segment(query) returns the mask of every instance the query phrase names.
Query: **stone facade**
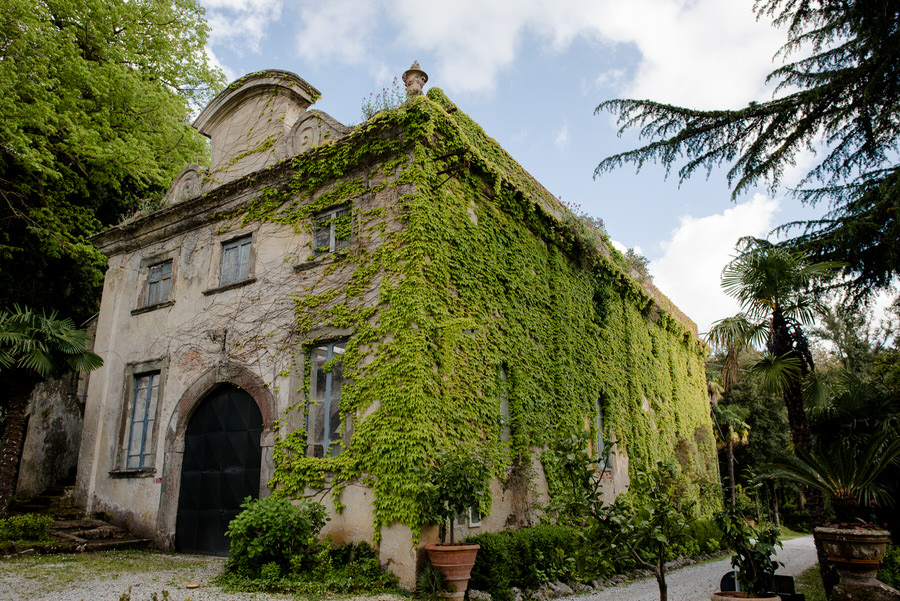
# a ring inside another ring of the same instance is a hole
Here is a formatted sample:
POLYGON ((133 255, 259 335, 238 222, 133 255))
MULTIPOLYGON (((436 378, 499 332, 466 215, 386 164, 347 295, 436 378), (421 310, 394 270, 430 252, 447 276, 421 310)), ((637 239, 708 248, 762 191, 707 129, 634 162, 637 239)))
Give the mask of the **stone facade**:
MULTIPOLYGON (((251 472, 253 496, 267 496, 275 468, 272 451, 277 437, 304 427, 302 412, 289 411, 303 402, 317 378, 333 387, 324 370, 312 375, 299 366, 310 365, 310 353, 341 350, 330 342, 352 336, 352 328, 316 323, 298 333, 294 301, 313 291, 322 297, 338 296, 354 284, 354 272, 340 267, 331 251, 341 238, 328 229, 246 218, 248 208, 269 190, 284 190, 292 175, 290 157, 329 144, 339 144, 352 131, 320 111, 309 110, 319 93, 295 74, 268 70, 239 79, 209 105, 194 125, 212 140, 212 167, 191 166, 182 171, 167 195, 168 206, 95 236, 94 241, 109 260, 97 326, 95 351, 104 358, 104 366, 90 377, 78 471, 77 492, 89 512, 106 515, 141 534, 154 538, 161 548, 178 547, 185 510, 186 467, 194 451, 189 449, 197 409, 221 391, 236 391, 261 418, 257 472, 251 472)), ((420 546, 437 539, 436 528, 424 527, 418 540, 411 528, 398 522, 376 528, 372 487, 354 482, 341 492, 342 512, 332 511, 326 531, 338 542, 379 540, 381 562, 396 572, 404 586, 413 587, 420 546)), ((536 453, 530 466, 493 487, 493 512, 479 521, 463 521, 455 537, 533 523, 536 504, 547 501, 548 485, 536 453)), ((392 216, 403 195, 414 191, 414 185, 396 181, 397 173, 361 159, 336 179, 320 186, 313 200, 324 197, 349 182, 365 182, 352 202, 354 215, 387 214, 384 230, 401 231, 405 221, 392 216)), ((605 485, 610 498, 625 489, 628 481, 628 455, 616 448, 605 485)), ((357 222, 351 223, 354 252, 375 252, 381 243, 381 234, 363 235, 357 222)), ((354 299, 361 306, 379 307, 379 274, 354 299)), ((379 408, 376 401, 354 420, 364 420, 379 408)), ((306 491, 331 506, 331 496, 316 490, 306 491)), ((327 439, 322 450, 310 444, 310 453, 330 453, 327 439)), ((548 204, 547 212, 561 216, 565 209, 548 204)))
POLYGON ((75 475, 81 434, 84 397, 79 395, 84 381, 84 375, 80 379, 78 374, 69 374, 61 378, 39 383, 31 395, 28 408, 28 424, 19 467, 16 494, 19 498, 28 499, 38 495, 57 484, 71 482, 75 475))

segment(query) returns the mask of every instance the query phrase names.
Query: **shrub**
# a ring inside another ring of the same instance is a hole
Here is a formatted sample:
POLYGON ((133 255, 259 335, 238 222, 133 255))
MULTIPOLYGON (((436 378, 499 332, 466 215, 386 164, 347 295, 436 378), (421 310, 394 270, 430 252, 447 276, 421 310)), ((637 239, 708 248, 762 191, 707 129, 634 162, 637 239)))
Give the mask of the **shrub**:
POLYGON ((47 532, 54 519, 46 515, 34 514, 25 514, 12 516, 4 519, 0 519, 0 541, 40 541, 47 539, 47 532))
POLYGON ((366 543, 334 545, 326 538, 305 554, 293 556, 286 571, 280 563, 273 561, 263 564, 255 577, 228 571, 217 580, 228 591, 271 591, 301 593, 307 596, 320 597, 330 593, 354 593, 362 591, 369 593, 381 591, 398 591, 397 579, 392 573, 383 569, 379 563, 377 551, 366 543))
MULTIPOLYGON (((699 518, 689 523, 689 537, 695 543, 699 553, 714 553, 722 550, 722 540, 723 534, 720 528, 710 519, 699 518)), ((682 555, 693 555, 696 553, 681 552, 682 555)))
POLYGON ((466 543, 481 545, 471 577, 471 588, 490 592, 493 597, 502 600, 511 598, 511 587, 534 588, 552 580, 571 579, 575 576, 575 554, 580 544, 580 538, 576 530, 558 525, 541 525, 523 529, 481 534, 468 538, 466 543))
POLYGON ((227 534, 230 538, 230 557, 226 565, 226 571, 250 578, 261 578, 264 566, 266 579, 270 580, 276 575, 272 563, 283 573, 298 566, 311 563, 317 548, 316 535, 326 523, 326 509, 319 503, 306 501, 296 505, 283 498, 268 497, 264 499, 253 500, 248 497, 241 506, 243 510, 229 525, 227 534))
POLYGON ((888 547, 877 575, 877 579, 890 586, 896 588, 900 588, 900 547, 891 543, 888 547))

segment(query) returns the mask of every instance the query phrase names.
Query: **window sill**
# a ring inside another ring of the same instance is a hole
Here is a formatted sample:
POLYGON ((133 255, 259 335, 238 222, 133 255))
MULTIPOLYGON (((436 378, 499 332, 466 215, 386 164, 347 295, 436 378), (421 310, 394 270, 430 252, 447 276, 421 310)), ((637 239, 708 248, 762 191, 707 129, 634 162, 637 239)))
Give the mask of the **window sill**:
POLYGON ((256 277, 249 278, 202 291, 203 295, 207 296, 230 290, 246 286, 257 281, 256 277))
POLYGON ((114 479, 150 478, 155 476, 156 472, 155 468, 146 468, 142 469, 120 470, 114 470, 109 472, 109 476, 114 479))
POLYGON ((158 309, 169 307, 175 304, 175 300, 168 300, 162 302, 149 305, 138 308, 131 311, 131 315, 137 315, 154 311, 158 309))
POLYGON ((293 270, 298 273, 317 267, 329 264, 345 258, 349 254, 346 249, 340 249, 336 251, 319 254, 304 262, 293 266, 293 270))

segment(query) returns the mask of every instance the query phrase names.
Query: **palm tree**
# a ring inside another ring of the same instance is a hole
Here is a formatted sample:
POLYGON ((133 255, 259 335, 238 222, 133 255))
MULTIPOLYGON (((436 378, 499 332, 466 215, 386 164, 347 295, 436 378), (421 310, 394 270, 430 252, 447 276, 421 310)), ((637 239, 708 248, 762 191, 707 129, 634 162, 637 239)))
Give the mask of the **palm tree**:
MULTIPOLYGON (((758 337, 761 327, 765 326, 765 344, 767 352, 754 368, 761 377, 765 386, 780 390, 787 410, 788 424, 795 452, 812 452, 813 443, 803 401, 803 379, 815 367, 802 326, 812 324, 814 315, 821 307, 809 290, 813 282, 833 277, 841 264, 832 262, 808 263, 803 252, 788 249, 754 237, 746 237, 739 240, 737 247, 740 253, 726 265, 722 275, 722 286, 725 292, 739 301, 743 315, 749 323, 757 325, 746 332, 758 337)), ((819 526, 825 523, 825 505, 821 490, 805 485, 804 492, 812 526, 819 526)), ((828 558, 821 541, 816 540, 816 549, 823 581, 830 595, 831 582, 828 574, 828 558)))
POLYGON ((756 368, 765 379, 777 386, 782 393, 788 414, 789 427, 795 448, 808 451, 812 448, 810 431, 803 404, 802 381, 814 366, 802 326, 811 324, 819 304, 807 290, 813 281, 832 276, 841 265, 836 263, 806 263, 804 253, 783 248, 761 239, 746 237, 737 243, 741 253, 726 266, 722 275, 722 286, 726 293, 740 302, 744 318, 749 324, 758 324, 745 330, 751 338, 759 335, 761 325, 767 325, 765 339, 768 353, 756 368))
POLYGON ((745 314, 739 312, 738 314, 715 322, 705 337, 707 343, 714 348, 724 350, 725 356, 722 367, 722 378, 723 394, 733 389, 740 377, 738 361, 741 351, 749 344, 756 342, 763 342, 762 335, 765 330, 758 324, 751 323, 745 314))
POLYGON ((14 488, 17 463, 24 436, 25 418, 29 398, 36 384, 45 379, 59 375, 67 370, 90 371, 102 366, 102 359, 90 350, 90 336, 86 331, 76 329, 71 319, 58 319, 56 313, 47 314, 16 306, 13 311, 0 310, 0 389, 6 398, 1 400, 6 406, 6 417, 0 450, 0 517, 5 517, 14 488))
POLYGON ((727 405, 719 403, 713 406, 712 416, 717 426, 716 434, 722 445, 726 449, 728 469, 729 487, 729 494, 732 506, 736 505, 734 459, 734 445, 739 444, 746 444, 748 440, 750 427, 745 421, 749 416, 749 409, 734 405, 727 405))

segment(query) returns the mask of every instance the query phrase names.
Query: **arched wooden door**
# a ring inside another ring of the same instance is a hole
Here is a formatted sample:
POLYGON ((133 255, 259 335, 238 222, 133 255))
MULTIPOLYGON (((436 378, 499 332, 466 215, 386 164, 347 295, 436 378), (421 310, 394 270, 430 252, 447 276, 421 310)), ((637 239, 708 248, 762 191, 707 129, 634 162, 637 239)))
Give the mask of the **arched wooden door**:
POLYGON ((176 526, 175 546, 177 551, 226 556, 229 550, 229 541, 225 534, 228 524, 240 512, 240 505, 247 496, 258 498, 260 484, 262 415, 252 397, 244 391, 231 385, 221 385, 204 399, 191 417, 186 430, 176 526))

